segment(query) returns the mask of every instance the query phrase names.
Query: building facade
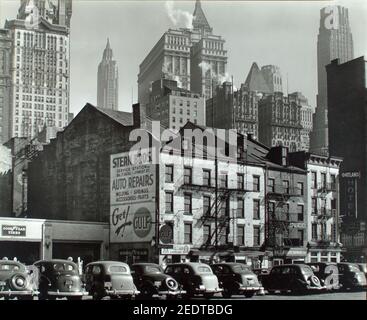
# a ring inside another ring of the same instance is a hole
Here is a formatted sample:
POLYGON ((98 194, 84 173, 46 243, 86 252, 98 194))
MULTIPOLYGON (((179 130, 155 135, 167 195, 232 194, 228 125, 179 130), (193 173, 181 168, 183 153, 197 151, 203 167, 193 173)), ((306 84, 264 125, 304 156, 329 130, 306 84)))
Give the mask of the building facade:
POLYGON ((97 82, 97 105, 102 108, 116 110, 118 110, 118 71, 117 62, 113 58, 113 54, 108 38, 106 47, 103 53, 103 57, 98 67, 97 82))
POLYGON ((205 100, 203 96, 199 94, 178 87, 177 82, 173 80, 162 79, 155 81, 152 85, 152 89, 150 102, 146 105, 146 116, 151 120, 160 121, 160 125, 164 128, 169 128, 174 130, 178 130, 184 126, 188 121, 200 125, 205 125, 205 100))
POLYGON ((341 242, 340 217, 340 167, 342 163, 342 158, 332 156, 328 157, 309 153, 304 151, 290 153, 290 159, 295 165, 302 168, 307 171, 307 181, 305 186, 309 195, 307 198, 308 211, 307 216, 309 220, 307 227, 308 240, 307 249, 307 260, 310 262, 338 262, 342 260, 344 256, 344 249, 341 242))
POLYGON ((107 109, 97 108, 88 103, 68 126, 64 131, 60 132, 28 166, 28 217, 50 219, 107 222, 110 214, 109 201, 109 168, 110 154, 128 150, 133 142, 129 142, 129 133, 135 128, 140 126, 139 105, 134 106, 135 114, 107 109))
POLYGON ((69 53, 70 43, 69 30, 71 14, 71 1, 58 1, 57 7, 50 1, 39 1, 33 2, 40 14, 39 20, 30 26, 29 21, 25 20, 28 14, 26 8, 28 1, 22 1, 17 19, 6 22, 5 27, 8 31, 12 40, 11 55, 11 72, 10 103, 8 107, 8 133, 5 140, 14 137, 33 137, 45 126, 55 126, 63 129, 68 123, 69 112, 70 70, 70 60, 69 53))
POLYGON ((0 142, 1 144, 7 141, 9 137, 9 120, 10 104, 11 72, 11 43, 12 43, 9 31, 4 29, 0 29, 0 142))
POLYGON ((254 137, 258 137, 258 102, 260 98, 259 94, 254 91, 249 91, 245 85, 241 85, 240 89, 233 92, 232 83, 228 82, 224 82, 221 86, 217 86, 214 96, 206 101, 206 125, 210 127, 226 129, 235 129, 242 134, 246 135, 251 133, 254 137))
POLYGON ((138 79, 138 99, 143 109, 148 102, 151 89, 151 84, 155 81, 163 78, 177 81, 179 87, 204 95, 206 99, 212 95, 212 87, 223 82, 226 75, 227 52, 223 49, 225 41, 219 36, 214 35, 202 9, 200 0, 197 0, 193 16, 193 27, 190 29, 168 29, 140 65, 138 79))
POLYGON ((282 75, 279 67, 274 65, 266 65, 261 67, 261 73, 271 92, 283 92, 282 75))
POLYGON ((317 63, 318 83, 317 106, 313 121, 314 126, 311 138, 311 152, 321 154, 328 154, 329 150, 328 145, 329 141, 328 134, 328 109, 327 86, 327 81, 326 66, 333 60, 339 58, 342 63, 353 59, 354 54, 353 43, 353 39, 349 22, 349 16, 348 9, 340 6, 333 6, 330 13, 326 7, 320 10, 320 24, 317 45, 317 63))
POLYGON ((300 150, 301 144, 301 106, 298 99, 292 95, 284 96, 280 91, 260 99, 258 107, 259 127, 259 141, 268 146, 275 146, 282 145, 288 147, 290 151, 300 150))
POLYGON ((347 249, 346 256, 350 261, 366 262, 366 253, 367 188, 366 179, 367 169, 366 165, 367 161, 366 110, 367 85, 366 78, 367 62, 363 56, 347 62, 343 63, 339 60, 333 60, 327 67, 328 102, 329 110, 328 116, 329 122, 329 151, 344 158, 341 170, 340 186, 341 190, 341 212, 343 216, 342 227, 342 241, 347 249))
POLYGON ((313 121, 314 107, 313 107, 308 103, 308 99, 300 92, 295 92, 290 95, 292 96, 299 101, 299 103, 301 106, 301 112, 300 117, 302 130, 301 128, 301 135, 300 140, 301 138, 300 150, 309 151, 310 147, 310 143, 311 135, 313 127, 313 121))

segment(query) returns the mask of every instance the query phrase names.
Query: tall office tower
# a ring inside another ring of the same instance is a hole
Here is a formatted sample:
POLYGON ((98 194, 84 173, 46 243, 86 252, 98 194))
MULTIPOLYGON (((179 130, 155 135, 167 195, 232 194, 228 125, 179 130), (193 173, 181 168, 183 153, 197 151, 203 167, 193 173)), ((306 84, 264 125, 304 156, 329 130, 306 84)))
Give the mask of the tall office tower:
POLYGON ((300 150, 305 151, 309 151, 310 147, 310 136, 312 131, 313 125, 313 119, 314 107, 310 105, 307 98, 300 92, 295 92, 290 94, 290 96, 294 96, 295 100, 299 101, 298 103, 301 107, 300 116, 301 128, 302 126, 300 140, 301 138, 300 150))
POLYGON ((256 138, 258 134, 258 101, 260 97, 255 91, 250 91, 243 83, 238 91, 233 91, 232 84, 231 82, 224 82, 221 86, 217 86, 213 97, 206 101, 206 125, 210 127, 226 129, 235 129, 242 134, 252 134, 256 138))
POLYGON ((8 134, 9 130, 9 112, 10 98, 11 78, 10 74, 11 56, 11 43, 12 43, 9 31, 8 30, 0 29, 0 145, 6 142, 9 138, 8 134))
POLYGON ((52 126, 58 128, 64 128, 68 123, 69 113, 70 65, 69 46, 70 42, 69 31, 71 12, 71 1, 59 0, 56 5, 51 1, 27 1, 23 0, 16 19, 6 22, 5 27, 8 31, 12 40, 11 57, 11 80, 10 93, 11 99, 8 106, 9 112, 8 122, 9 128, 6 140, 15 137, 33 137, 44 127, 52 126), (33 5, 39 12, 39 19, 27 19, 33 5))
POLYGON ((274 65, 266 65, 261 68, 261 72, 263 76, 263 77, 267 84, 269 88, 272 92, 283 92, 282 81, 282 76, 279 67, 274 65))
POLYGON ((301 107, 299 99, 294 95, 283 96, 282 92, 276 92, 267 96, 259 101, 258 108, 259 130, 259 141, 269 147, 281 146, 288 147, 291 152, 300 150, 301 140, 301 132, 302 128, 301 123, 301 107))
POLYGON ((113 58, 113 54, 108 38, 106 47, 103 53, 103 57, 98 67, 97 92, 97 103, 98 107, 115 110, 118 110, 118 71, 117 62, 113 58))
POLYGON ((340 6, 323 8, 320 12, 321 15, 317 46, 318 74, 318 91, 316 112, 314 116, 314 122, 313 131, 311 137, 311 152, 324 155, 328 155, 328 120, 327 87, 326 66, 333 60, 339 58, 341 63, 343 63, 353 59, 353 42, 352 35, 349 23, 348 9, 340 6))
POLYGON ((152 83, 157 80, 162 79, 176 80, 179 87, 205 96, 206 99, 212 96, 212 88, 221 83, 225 80, 226 75, 227 53, 224 49, 224 39, 218 36, 212 34, 212 29, 209 24, 202 9, 200 1, 197 0, 193 16, 193 23, 192 28, 170 29, 165 33, 149 53, 140 65, 138 77, 138 97, 142 110, 149 101, 152 83))
POLYGON ((342 242, 347 251, 344 255, 348 262, 365 262, 367 257, 367 231, 366 227, 367 221, 367 185, 366 181, 367 171, 367 104, 367 60, 363 56, 344 63, 334 59, 327 67, 327 87, 329 112, 328 116, 330 133, 329 137, 330 153, 343 158, 341 168, 340 191, 340 207, 342 218, 342 242))

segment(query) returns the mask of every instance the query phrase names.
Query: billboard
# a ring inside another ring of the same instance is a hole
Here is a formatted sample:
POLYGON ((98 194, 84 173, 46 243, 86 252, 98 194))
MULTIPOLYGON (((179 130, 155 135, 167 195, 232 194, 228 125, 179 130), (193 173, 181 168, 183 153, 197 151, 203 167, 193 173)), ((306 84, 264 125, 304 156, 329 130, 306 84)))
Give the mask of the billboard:
POLYGON ((137 152, 128 152, 111 155, 110 168, 110 243, 150 242, 155 234, 156 194, 156 165, 152 164, 151 150, 150 149, 137 152))

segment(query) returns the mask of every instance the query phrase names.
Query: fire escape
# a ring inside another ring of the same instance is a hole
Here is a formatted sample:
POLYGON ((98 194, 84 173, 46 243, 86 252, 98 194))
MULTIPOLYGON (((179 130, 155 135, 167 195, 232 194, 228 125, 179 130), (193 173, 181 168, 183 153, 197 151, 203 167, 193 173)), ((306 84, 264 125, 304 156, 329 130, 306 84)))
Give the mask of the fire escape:
POLYGON ((302 245, 300 240, 290 238, 290 227, 295 224, 303 222, 293 218, 292 217, 299 213, 291 212, 289 209, 289 201, 295 198, 302 196, 299 189, 294 186, 292 172, 286 177, 290 180, 282 180, 285 181, 289 181, 289 185, 277 184, 270 186, 269 185, 265 197, 267 212, 265 224, 266 224, 265 235, 265 241, 266 247, 270 248, 274 251, 274 255, 283 256, 290 247, 298 246, 302 245))

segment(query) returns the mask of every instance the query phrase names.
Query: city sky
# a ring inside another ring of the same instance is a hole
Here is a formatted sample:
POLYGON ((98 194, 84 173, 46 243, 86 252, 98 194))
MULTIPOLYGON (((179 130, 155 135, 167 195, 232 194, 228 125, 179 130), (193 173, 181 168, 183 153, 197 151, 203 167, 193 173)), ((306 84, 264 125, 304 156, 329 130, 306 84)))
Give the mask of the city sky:
MULTIPOLYGON (((315 106, 317 87, 317 53, 316 49, 320 15, 320 9, 328 5, 341 5, 349 8, 349 17, 353 36, 355 57, 367 54, 367 39, 365 34, 367 23, 367 0, 306 1, 216 1, 202 0, 202 6, 214 34, 222 36, 226 41, 225 47, 228 51, 228 74, 233 75, 235 87, 239 87, 245 80, 252 63, 256 61, 260 67, 267 64, 277 64, 282 70, 284 92, 300 91, 308 98, 311 105, 315 106)), ((194 9, 195 1, 178 0, 171 2, 154 0, 136 1, 116 0, 112 1, 82 0, 73 0, 73 11, 71 23, 71 109, 75 116, 88 101, 95 105, 97 100, 97 69, 109 36, 114 56, 118 63, 119 73, 119 111, 131 111, 131 102, 137 102, 137 76, 140 64, 166 30, 186 26, 194 9)), ((6 19, 15 19, 21 0, 0 0, 0 26, 3 27, 6 19)))

